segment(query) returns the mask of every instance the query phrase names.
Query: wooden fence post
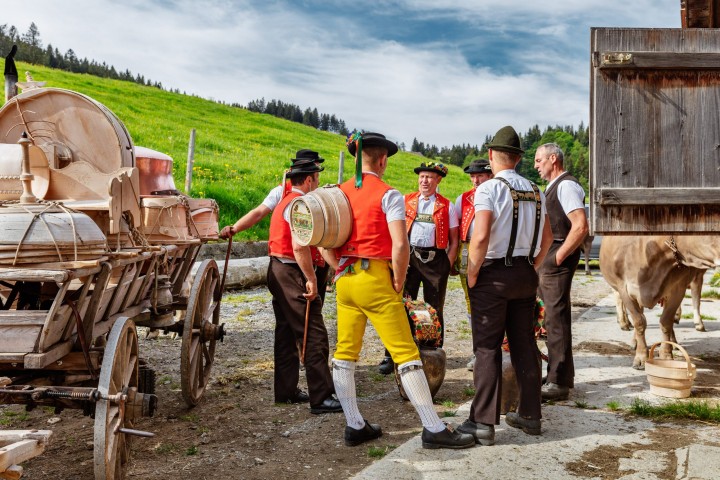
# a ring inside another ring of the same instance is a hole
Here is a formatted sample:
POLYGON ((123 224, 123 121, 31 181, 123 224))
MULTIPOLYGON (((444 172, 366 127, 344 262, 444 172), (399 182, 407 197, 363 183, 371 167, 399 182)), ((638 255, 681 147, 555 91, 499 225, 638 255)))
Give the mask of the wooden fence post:
POLYGON ((196 130, 193 128, 190 133, 190 137, 188 149, 188 153, 186 171, 185 186, 185 190, 186 194, 190 195, 191 186, 193 169, 195 144, 196 130))
POLYGON ((343 182, 344 159, 344 151, 341 151, 340 154, 339 158, 338 177, 338 184, 342 184, 343 182))

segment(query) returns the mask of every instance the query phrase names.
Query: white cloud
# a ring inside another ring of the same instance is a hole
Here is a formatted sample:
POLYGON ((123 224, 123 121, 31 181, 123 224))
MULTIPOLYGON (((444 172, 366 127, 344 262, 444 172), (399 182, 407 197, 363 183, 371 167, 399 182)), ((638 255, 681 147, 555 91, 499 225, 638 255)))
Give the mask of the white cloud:
POLYGON ((5 9, 2 22, 14 25, 23 33, 34 20, 44 41, 64 51, 72 47, 78 56, 98 60, 160 82, 165 86, 219 100, 244 104, 259 97, 279 99, 342 117, 350 126, 380 131, 409 145, 413 138, 440 146, 463 143, 478 144, 504 124, 512 124, 522 132, 532 125, 587 123, 589 54, 577 47, 589 44, 589 25, 679 27, 678 0, 556 0, 552 2, 532 2, 517 0, 402 0, 382 2, 383 11, 393 16, 399 8, 412 9, 414 15, 458 20, 477 28, 478 35, 494 35, 487 40, 526 38, 530 40, 507 52, 508 72, 494 71, 481 62, 470 64, 458 47, 431 31, 422 45, 373 38, 354 24, 356 3, 337 1, 337 16, 276 3, 255 3, 249 0, 152 0, 73 0, 72 5, 54 0, 34 0, 32 8, 5 9))

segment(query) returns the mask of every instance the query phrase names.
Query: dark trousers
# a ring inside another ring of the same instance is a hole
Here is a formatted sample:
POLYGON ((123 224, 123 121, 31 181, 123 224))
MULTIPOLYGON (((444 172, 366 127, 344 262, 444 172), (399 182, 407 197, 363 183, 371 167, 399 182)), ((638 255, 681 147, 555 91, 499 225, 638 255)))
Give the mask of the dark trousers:
MULTIPOLYGON (((284 402, 294 397, 298 388, 300 363, 298 345, 301 349, 305 327, 305 315, 307 302, 303 295, 305 291, 305 279, 299 267, 295 264, 285 264, 271 256, 267 277, 268 287, 273 297, 272 304, 276 320, 274 351, 274 393, 276 402, 284 402)), ((329 353, 328 335, 322 316, 322 300, 317 296, 310 305, 305 358, 304 362, 311 405, 319 405, 335 391, 328 363, 329 353)))
POLYGON ((410 296, 413 300, 417 299, 421 282, 423 287, 423 297, 425 301, 436 309, 442 329, 442 338, 439 347, 443 344, 445 334, 443 310, 446 295, 447 283, 451 268, 451 263, 444 249, 412 247, 414 251, 410 255, 409 267, 404 288, 405 294, 410 296), (422 258, 427 259, 428 255, 432 251, 436 252, 433 260, 423 263, 414 252, 418 252, 422 258))
POLYGON ((476 285, 469 289, 473 344, 475 360, 473 372, 475 392, 470 411, 470 420, 486 424, 499 424, 502 389, 501 345, 506 332, 509 341, 511 360, 517 376, 520 399, 517 413, 524 418, 541 419, 541 364, 534 334, 534 313, 538 276, 525 257, 515 257, 511 267, 505 267, 504 259, 486 260, 480 270, 476 285))
POLYGON ((571 290, 572 280, 580 258, 580 253, 579 249, 564 260, 558 267, 555 263, 555 254, 562 244, 554 241, 541 267, 538 294, 545 304, 545 328, 547 332, 548 365, 547 370, 547 382, 574 388, 574 365, 572 351, 571 310, 571 290))
POLYGON ((330 267, 328 263, 321 267, 316 267, 315 271, 317 280, 318 292, 320 299, 324 305, 325 296, 327 289, 327 280, 330 267))

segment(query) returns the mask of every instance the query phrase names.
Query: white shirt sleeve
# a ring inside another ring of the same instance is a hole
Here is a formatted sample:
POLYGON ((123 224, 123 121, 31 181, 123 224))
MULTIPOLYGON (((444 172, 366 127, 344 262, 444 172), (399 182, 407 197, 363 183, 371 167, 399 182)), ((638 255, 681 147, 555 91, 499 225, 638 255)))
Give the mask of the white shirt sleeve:
POLYGON ((459 221, 459 216, 457 212, 460 208, 456 208, 454 204, 451 201, 449 204, 449 228, 458 228, 460 224, 459 221))
POLYGON ((462 197, 463 193, 457 197, 455 204, 455 210, 457 218, 459 223, 461 222, 462 214, 462 197))
POLYGON ((282 185, 278 185, 271 190, 263 201, 262 204, 268 207, 272 212, 279 203, 282 199, 283 187, 282 185))
POLYGON ((382 199, 382 209, 385 214, 388 223, 399 220, 405 221, 405 204, 404 197, 397 189, 389 189, 384 195, 382 199))
POLYGON ((584 209, 584 201, 585 193, 581 185, 573 181, 563 181, 558 184, 557 193, 558 191, 558 199, 566 215, 575 210, 580 209, 584 209))

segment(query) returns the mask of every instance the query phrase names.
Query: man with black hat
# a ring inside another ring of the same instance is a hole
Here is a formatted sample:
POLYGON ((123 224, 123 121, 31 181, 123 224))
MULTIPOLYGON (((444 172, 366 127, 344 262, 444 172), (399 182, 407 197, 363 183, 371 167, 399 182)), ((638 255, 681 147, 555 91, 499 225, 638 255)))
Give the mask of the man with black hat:
POLYGON ((318 286, 314 267, 325 263, 317 249, 299 245, 291 233, 289 205, 292 200, 317 188, 319 181, 319 172, 324 170, 315 160, 296 161, 286 174, 292 185, 291 191, 285 194, 273 212, 270 224, 270 236, 268 244, 270 259, 267 278, 268 287, 273 297, 272 304, 276 319, 274 353, 274 394, 276 403, 304 401, 303 392, 298 387, 300 362, 297 345, 306 337, 304 362, 308 387, 311 413, 318 414, 342 411, 341 404, 333 397, 334 389, 328 364, 329 352, 329 342, 322 314, 322 302, 318 296, 318 286))
MULTIPOLYGON (((238 220, 231 226, 224 226, 219 235, 221 238, 229 238, 237 234, 254 226, 271 213, 282 199, 287 185, 278 185, 272 189, 262 203, 246 214, 238 220)), ((323 158, 319 156, 318 152, 308 149, 297 150, 296 158, 291 159, 292 163, 311 161, 320 164, 324 162, 323 158)), ((318 293, 324 303, 326 289, 323 288, 327 279, 328 271, 328 265, 316 268, 316 274, 318 281, 318 293)))
POLYGON ((380 134, 367 132, 353 134, 348 142, 348 150, 356 159, 355 176, 340 186, 347 197, 352 208, 352 232, 347 242, 334 251, 329 250, 325 256, 336 268, 337 314, 337 345, 333 360, 332 374, 338 398, 342 405, 347 424, 344 434, 345 445, 354 446, 382 436, 382 428, 365 420, 358 409, 355 386, 355 369, 362 346, 363 336, 368 318, 396 363, 404 390, 420 417, 423 425, 422 444, 424 448, 466 448, 475 445, 471 435, 461 434, 445 425, 436 413, 417 347, 413 339, 402 299, 402 294, 409 258, 409 246, 405 225, 405 208, 402 194, 381 180, 387 167, 389 157, 398 151, 397 145, 380 134))
POLYGON ((570 389, 574 387, 574 367, 572 351, 571 315, 571 292, 572 280, 580 258, 580 246, 588 233, 588 225, 584 206, 585 192, 577 180, 564 169, 564 157, 562 149, 555 143, 546 143, 537 148, 535 159, 535 168, 543 179, 549 181, 545 192, 553 239, 549 252, 539 271, 540 275, 540 284, 538 293, 545 303, 545 326, 547 333, 548 361, 546 381, 542 388, 542 400, 564 400, 568 398, 570 389))
MULTIPOLYGON (((449 200, 438 193, 438 186, 449 170, 442 163, 424 162, 413 170, 418 176, 418 191, 405 196, 406 228, 409 238, 411 253, 405 288, 405 294, 416 300, 422 283, 424 301, 436 309, 439 321, 442 327, 441 346, 444 338, 444 321, 443 310, 448 280, 458 247, 458 220, 454 206, 449 200)), ((386 350, 386 355, 380 365, 379 373, 388 374, 393 371, 393 362, 391 357, 386 350)))
POLYGON ((476 359, 473 373, 476 392, 471 405, 469 418, 457 429, 474 435, 478 443, 491 446, 495 441, 494 425, 499 424, 502 389, 501 374, 501 346, 505 333, 509 341, 511 360, 517 374, 520 399, 517 412, 507 412, 505 421, 508 425, 533 435, 541 434, 540 388, 541 384, 540 361, 533 330, 538 276, 534 266, 541 264, 552 241, 552 235, 546 213, 544 196, 535 184, 520 176, 515 169, 521 159, 520 138, 511 126, 501 128, 489 144, 489 162, 495 178, 482 184, 475 191, 475 224, 471 240, 467 275, 472 312, 472 328, 473 346, 476 359))
MULTIPOLYGON (((471 162, 468 166, 464 168, 464 172, 469 174, 473 187, 468 191, 463 193, 457 197, 455 204, 455 209, 460 226, 459 235, 459 245, 454 267, 455 272, 459 274, 462 287, 465 294, 468 316, 470 319, 471 308, 468 291, 467 282, 467 260, 469 248, 469 242, 472 235, 475 215, 474 204, 475 189, 481 184, 493 177, 492 170, 487 160, 482 159, 478 159, 471 162)), ((474 355, 467 365, 468 370, 472 371, 474 366, 474 355)))

